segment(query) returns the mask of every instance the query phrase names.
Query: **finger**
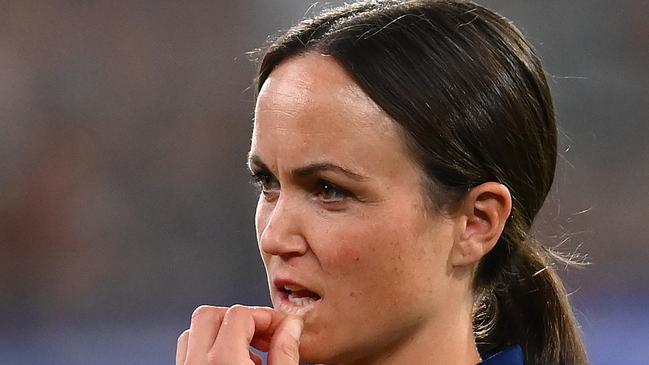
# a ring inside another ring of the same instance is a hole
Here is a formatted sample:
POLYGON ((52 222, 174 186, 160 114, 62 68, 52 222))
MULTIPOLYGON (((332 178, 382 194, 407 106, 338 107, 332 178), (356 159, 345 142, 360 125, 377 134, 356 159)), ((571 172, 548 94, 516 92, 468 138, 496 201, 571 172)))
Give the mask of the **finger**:
POLYGON ((216 356, 224 363, 243 363, 250 360, 249 353, 250 345, 256 331, 257 332, 268 332, 273 322, 273 310, 269 308, 257 307, 248 307, 236 305, 229 308, 225 314, 218 335, 210 352, 216 356))
POLYGON ((207 353, 211 348, 216 338, 227 308, 210 306, 203 305, 199 307, 193 312, 191 322, 187 348, 186 363, 200 365, 207 363, 207 353))
POLYGON ((189 330, 190 329, 186 330, 178 337, 176 353, 176 358, 175 365, 184 365, 187 352, 187 345, 189 337, 189 330))
POLYGON ((250 345, 257 349, 265 352, 269 352, 272 337, 274 333, 281 323, 287 317, 286 313, 278 311, 268 307, 252 307, 259 310, 266 310, 271 316, 271 321, 270 325, 266 328, 262 328, 261 326, 256 326, 255 333, 251 342, 250 345))
POLYGON ((303 327, 303 322, 301 318, 293 316, 289 316, 279 326, 272 337, 270 349, 268 353, 268 360, 269 365, 298 365, 299 361, 299 347, 300 339, 303 327))

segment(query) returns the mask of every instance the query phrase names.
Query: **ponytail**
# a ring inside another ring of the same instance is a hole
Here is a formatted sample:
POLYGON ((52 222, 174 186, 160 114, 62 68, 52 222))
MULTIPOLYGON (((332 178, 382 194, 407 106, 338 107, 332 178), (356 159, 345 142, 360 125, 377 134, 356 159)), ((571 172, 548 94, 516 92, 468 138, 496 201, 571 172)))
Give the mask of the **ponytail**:
POLYGON ((477 344, 481 351, 489 351, 509 345, 518 344, 524 349, 526 365, 582 365, 589 364, 576 319, 569 302, 565 288, 552 265, 552 258, 557 255, 533 239, 524 240, 523 235, 508 233, 514 230, 515 221, 510 221, 505 233, 494 249, 483 260, 476 271, 475 290, 477 295, 474 313, 474 329, 477 344))

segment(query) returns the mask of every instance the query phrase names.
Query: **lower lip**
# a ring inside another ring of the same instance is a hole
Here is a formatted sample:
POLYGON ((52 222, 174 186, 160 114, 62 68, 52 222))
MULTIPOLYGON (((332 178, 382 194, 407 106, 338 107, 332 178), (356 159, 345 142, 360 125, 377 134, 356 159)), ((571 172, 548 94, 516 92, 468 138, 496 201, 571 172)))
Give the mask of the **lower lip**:
POLYGON ((321 298, 316 300, 298 299, 297 302, 290 300, 288 292, 280 291, 276 293, 275 309, 276 309, 285 313, 301 316, 314 309, 314 308, 321 300, 321 298), (301 301, 304 301, 304 303, 296 303, 301 301))

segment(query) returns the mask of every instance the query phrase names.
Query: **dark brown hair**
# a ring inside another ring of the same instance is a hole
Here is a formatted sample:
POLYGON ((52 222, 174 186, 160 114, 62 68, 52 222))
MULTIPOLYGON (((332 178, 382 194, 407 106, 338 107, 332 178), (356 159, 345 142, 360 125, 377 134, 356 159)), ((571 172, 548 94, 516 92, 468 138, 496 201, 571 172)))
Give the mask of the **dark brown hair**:
POLYGON ((523 348, 527 365, 580 365, 588 362, 577 324, 562 283, 550 265, 551 251, 530 237, 531 226, 552 185, 557 155, 557 133, 552 102, 543 69, 534 51, 521 34, 506 18, 471 2, 442 0, 381 1, 363 1, 326 11, 297 25, 272 43, 262 59, 258 76, 257 91, 276 66, 287 59, 308 52, 317 52, 332 56, 373 100, 400 125, 415 156, 429 180, 431 200, 440 209, 458 201, 471 188, 487 181, 501 182, 510 190, 513 201, 512 213, 496 246, 480 262, 474 278, 475 301, 474 330, 477 342, 483 351, 496 350, 506 345, 517 344, 523 348))

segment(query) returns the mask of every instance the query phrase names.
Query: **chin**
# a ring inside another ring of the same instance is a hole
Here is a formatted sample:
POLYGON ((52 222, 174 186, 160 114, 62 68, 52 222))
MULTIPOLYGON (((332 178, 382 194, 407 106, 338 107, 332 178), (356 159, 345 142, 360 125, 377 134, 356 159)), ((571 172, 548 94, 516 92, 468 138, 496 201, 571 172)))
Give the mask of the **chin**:
POLYGON ((300 358, 300 363, 319 364, 328 364, 335 363, 334 359, 332 359, 330 352, 326 353, 324 349, 327 348, 326 344, 322 341, 318 341, 315 337, 308 334, 304 334, 301 339, 299 350, 300 358))
POLYGON ((344 360, 349 360, 349 357, 344 355, 345 351, 331 342, 332 336, 324 332, 317 332, 311 331, 308 325, 306 324, 300 341, 300 345, 299 349, 300 357, 300 363, 317 364, 335 364, 347 362, 344 360))

